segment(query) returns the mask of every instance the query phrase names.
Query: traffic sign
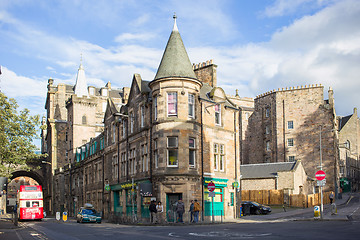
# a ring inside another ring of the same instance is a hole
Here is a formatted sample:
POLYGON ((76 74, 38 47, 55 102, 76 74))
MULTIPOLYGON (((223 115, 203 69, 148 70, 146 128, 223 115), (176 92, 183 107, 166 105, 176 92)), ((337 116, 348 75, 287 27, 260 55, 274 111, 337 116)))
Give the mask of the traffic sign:
POLYGON ((238 188, 239 187, 239 183, 236 181, 234 182, 232 183, 234 184, 232 184, 234 188, 238 188))
POLYGON ((208 184, 208 189, 211 193, 212 192, 215 190, 215 185, 211 180, 208 184))
POLYGON ((326 179, 322 179, 324 180, 318 180, 317 182, 317 186, 325 186, 326 182, 326 179))
POLYGON ((67 213, 67 212, 63 212, 63 221, 67 221, 67 216, 68 218, 67 213))
POLYGON ((325 179, 326 175, 326 173, 322 170, 320 170, 315 173, 315 178, 320 181, 325 179))
POLYGON ((209 197, 215 197, 215 192, 209 192, 209 197))
POLYGON ((315 219, 319 219, 320 217, 320 207, 318 206, 314 206, 314 217, 315 219))
POLYGON ((60 220, 60 212, 56 212, 56 220, 60 220))

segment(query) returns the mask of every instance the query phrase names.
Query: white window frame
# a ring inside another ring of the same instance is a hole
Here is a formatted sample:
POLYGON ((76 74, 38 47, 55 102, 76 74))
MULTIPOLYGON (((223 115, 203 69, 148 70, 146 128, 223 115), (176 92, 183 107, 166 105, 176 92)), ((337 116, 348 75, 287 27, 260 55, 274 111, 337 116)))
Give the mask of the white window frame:
POLYGON ((294 162, 295 160, 295 156, 289 156, 288 159, 289 162, 294 162))
POLYGON ((266 151, 271 151, 270 142, 271 141, 266 141, 266 151))
POLYGON ((158 96, 155 96, 154 99, 154 120, 158 120, 157 119, 158 115, 157 117, 158 103, 158 96))
POLYGON ((141 126, 142 128, 145 127, 145 105, 142 105, 140 108, 141 123, 141 126))
POLYGON ((189 166, 193 168, 196 166, 196 139, 194 138, 189 138, 189 166), (192 158, 193 162, 191 163, 190 161, 192 158), (191 140, 194 143, 192 144, 191 145, 191 140))
POLYGON ((289 147, 293 147, 294 145, 294 139, 292 138, 288 138, 287 141, 287 146, 289 147))
POLYGON ((156 138, 154 141, 154 156, 155 168, 158 168, 159 161, 158 148, 158 141, 156 138))
POLYGON ((214 171, 218 171, 219 167, 218 168, 219 164, 219 144, 215 143, 214 144, 214 157, 213 162, 214 160, 213 165, 214 171))
POLYGON ((265 128, 265 132, 268 136, 270 133, 270 126, 268 125, 267 124, 265 128))
POLYGON ((189 94, 188 97, 188 117, 192 119, 195 119, 195 95, 193 94, 189 94))
POLYGON ((134 121, 135 121, 134 117, 134 113, 132 111, 130 114, 130 133, 133 133, 134 131, 134 121))
POLYGON ((225 153, 225 145, 223 144, 218 145, 220 146, 220 153, 219 164, 220 170, 221 172, 225 171, 225 160, 226 162, 225 153))
POLYGON ((270 117, 270 108, 268 107, 266 108, 265 109, 265 117, 268 118, 270 117))
POLYGON ((221 125, 221 104, 216 104, 214 109, 215 113, 215 124, 217 125, 221 125), (218 110, 217 108, 218 106, 218 110))
POLYGON ((288 129, 294 129, 294 122, 292 120, 287 122, 288 124, 288 129))
POLYGON ((178 161, 179 163, 178 154, 178 137, 174 136, 171 136, 167 137, 167 166, 170 167, 178 167, 178 161), (176 163, 174 164, 170 164, 170 151, 175 151, 176 155, 176 163), (173 146, 169 146, 169 139, 171 138, 175 138, 175 145, 173 146))
POLYGON ((167 95, 167 116, 177 116, 178 112, 177 105, 178 104, 177 99, 177 92, 168 92, 167 95), (174 95, 172 96, 174 96, 171 102, 170 99, 169 101, 170 96, 174 95), (170 109, 173 108, 173 110, 171 113, 169 109, 170 109), (170 108, 169 105, 170 107, 172 104, 175 106, 170 108))
POLYGON ((112 125, 112 143, 115 143, 116 141, 116 126, 114 122, 112 125))

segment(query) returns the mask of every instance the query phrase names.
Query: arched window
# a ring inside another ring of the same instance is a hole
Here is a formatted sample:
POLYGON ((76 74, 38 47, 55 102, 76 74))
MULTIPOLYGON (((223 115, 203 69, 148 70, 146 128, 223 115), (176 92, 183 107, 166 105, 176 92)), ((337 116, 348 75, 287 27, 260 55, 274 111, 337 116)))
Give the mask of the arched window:
POLYGON ((345 147, 349 149, 350 151, 350 141, 348 139, 345 143, 345 147))
POLYGON ((87 124, 87 122, 86 115, 85 115, 83 116, 82 117, 82 123, 83 125, 87 124))

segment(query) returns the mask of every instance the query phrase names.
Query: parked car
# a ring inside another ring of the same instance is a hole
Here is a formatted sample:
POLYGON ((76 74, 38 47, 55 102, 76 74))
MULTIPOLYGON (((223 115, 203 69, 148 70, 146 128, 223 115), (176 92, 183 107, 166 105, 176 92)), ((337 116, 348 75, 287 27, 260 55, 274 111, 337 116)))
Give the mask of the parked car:
POLYGON ((247 215, 254 214, 258 215, 263 214, 267 214, 271 212, 271 207, 264 205, 258 203, 253 201, 244 201, 246 202, 242 202, 242 207, 243 215, 247 215))
POLYGON ((77 215, 77 222, 79 223, 92 222, 101 223, 102 219, 99 213, 97 213, 94 207, 90 204, 86 204, 85 207, 80 208, 80 209, 77 215))

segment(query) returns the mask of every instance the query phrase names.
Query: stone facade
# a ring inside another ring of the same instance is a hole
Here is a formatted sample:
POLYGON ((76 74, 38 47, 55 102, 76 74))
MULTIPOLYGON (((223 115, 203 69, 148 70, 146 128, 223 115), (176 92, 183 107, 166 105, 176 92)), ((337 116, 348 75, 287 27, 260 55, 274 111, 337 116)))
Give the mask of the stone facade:
MULTIPOLYGON (((121 220, 149 219, 148 207, 151 199, 163 202, 167 221, 174 221, 174 206, 178 199, 183 199, 187 210, 191 200, 198 199, 202 208, 202 219, 209 220, 211 215, 211 200, 207 186, 212 181, 216 185, 214 201, 216 218, 234 218, 239 211, 239 194, 232 184, 240 181, 240 164, 285 162, 301 160, 302 167, 293 172, 279 172, 278 179, 242 180, 243 189, 292 189, 293 193, 312 191, 311 184, 307 184, 307 177, 313 178, 322 157, 322 165, 327 174, 327 189, 332 190, 339 185, 338 137, 336 117, 332 89, 328 92, 330 100, 324 100, 323 87, 316 85, 286 89, 264 93, 255 99, 228 95, 217 84, 217 67, 212 60, 191 65, 178 30, 174 26, 156 75, 152 81, 144 81, 139 74, 134 74, 131 86, 118 90, 111 89, 110 83, 101 88, 89 87, 79 96, 74 92, 74 86, 60 84, 56 86, 49 80, 46 104, 47 114, 46 124, 48 128, 43 130, 43 151, 48 153, 54 176, 48 184, 47 210, 56 211, 68 211, 71 216, 76 214, 77 209, 87 203, 93 204, 97 210, 102 212, 104 218, 121 220)), ((357 116, 340 132, 341 140, 348 139, 353 147, 357 140, 344 137, 356 128, 359 133, 357 116)), ((358 156, 358 145, 351 149, 352 156, 358 156)), ((83 79, 77 79, 76 87, 84 86, 83 79)), ((80 66, 78 76, 84 76, 84 69, 80 66)), ((340 156, 351 156, 345 152, 340 152, 340 156)))
POLYGON ((353 114, 345 117, 338 117, 339 127, 339 141, 340 173, 341 187, 343 187, 344 191, 358 191, 360 188, 360 163, 359 159, 360 127, 360 121, 357 115, 357 110, 355 107, 353 114))
POLYGON ((329 100, 324 100, 323 92, 324 90, 322 86, 312 85, 310 86, 300 87, 268 92, 259 96, 255 100, 255 108, 253 113, 249 119, 244 158, 244 163, 279 162, 286 162, 290 161, 301 160, 307 176, 314 178, 316 170, 319 170, 320 162, 320 154, 322 157, 322 166, 327 174, 327 182, 326 189, 331 190, 335 190, 339 183, 338 173, 337 134, 333 129, 337 129, 336 117, 334 107, 333 94, 331 88, 329 91, 329 100), (321 148, 320 145, 320 135, 321 137, 321 148))

